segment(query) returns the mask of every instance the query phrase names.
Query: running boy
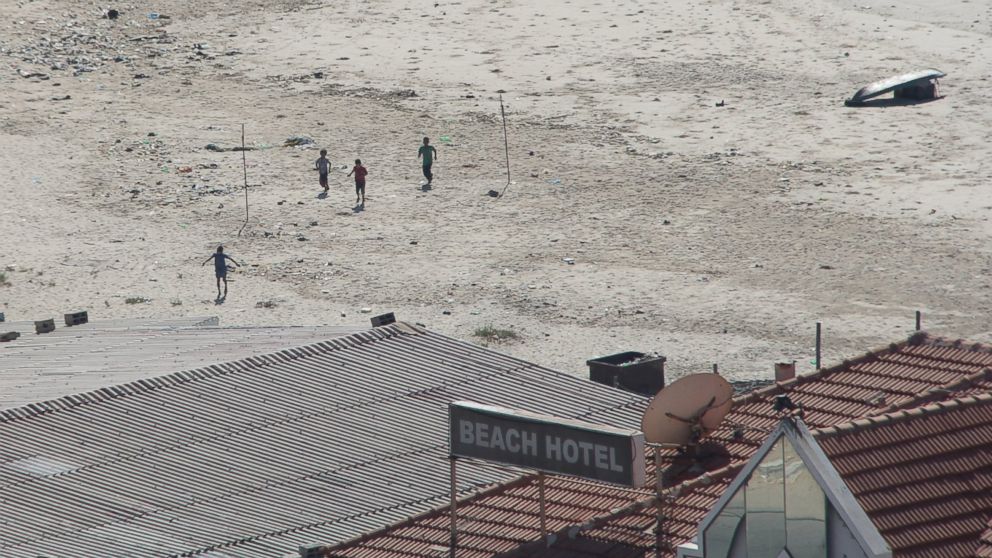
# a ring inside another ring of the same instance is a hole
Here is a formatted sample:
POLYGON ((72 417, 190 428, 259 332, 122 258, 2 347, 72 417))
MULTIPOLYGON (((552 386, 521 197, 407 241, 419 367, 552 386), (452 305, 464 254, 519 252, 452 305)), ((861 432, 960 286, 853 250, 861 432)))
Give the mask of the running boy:
POLYGON ((361 159, 356 159, 354 168, 349 172, 348 176, 354 174, 355 178, 356 198, 356 204, 358 204, 360 198, 362 207, 365 205, 365 178, 368 172, 366 168, 362 164, 361 159))
POLYGON ((325 193, 329 190, 328 182, 329 166, 329 161, 326 157, 327 151, 325 148, 320 151, 320 157, 315 162, 315 168, 319 173, 319 183, 325 193))
POLYGON ((418 159, 422 158, 423 170, 423 174, 428 181, 426 186, 430 186, 432 182, 433 176, 431 168, 434 161, 437 157, 436 149, 432 146, 429 145, 429 137, 423 137, 423 145, 419 148, 418 155, 418 159))
POLYGON ((218 299, 226 298, 228 288, 227 285, 227 269, 226 260, 230 260, 237 267, 241 266, 234 259, 223 252, 223 246, 218 246, 216 252, 206 259, 201 265, 201 267, 213 259, 215 266, 215 272, 217 280, 218 295, 218 299), (224 283, 223 296, 221 293, 221 282, 222 278, 224 283))

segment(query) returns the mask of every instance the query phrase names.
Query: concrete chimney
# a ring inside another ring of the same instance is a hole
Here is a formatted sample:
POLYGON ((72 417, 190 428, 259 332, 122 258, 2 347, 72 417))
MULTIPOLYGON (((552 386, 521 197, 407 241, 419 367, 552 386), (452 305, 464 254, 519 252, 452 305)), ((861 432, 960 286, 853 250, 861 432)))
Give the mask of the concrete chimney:
POLYGON ((796 367, 795 365, 796 361, 789 362, 780 362, 774 364, 775 378, 775 382, 783 382, 796 378, 796 367))

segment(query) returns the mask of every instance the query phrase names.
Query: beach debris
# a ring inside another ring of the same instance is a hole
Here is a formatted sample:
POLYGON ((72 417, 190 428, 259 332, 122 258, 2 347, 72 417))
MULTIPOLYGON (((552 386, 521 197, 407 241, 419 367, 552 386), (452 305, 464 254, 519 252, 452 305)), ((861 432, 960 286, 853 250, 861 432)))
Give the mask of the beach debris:
POLYGON ((285 140, 283 146, 285 147, 313 145, 315 142, 314 140, 308 137, 302 136, 291 136, 285 140))
POLYGON ((257 148, 248 146, 243 148, 239 146, 233 147, 221 147, 214 143, 210 143, 205 146, 205 150, 216 152, 225 152, 248 151, 252 151, 257 148))
POLYGON ((499 192, 495 190, 489 190, 487 193, 487 195, 494 198, 498 198, 499 196, 499 192))
POLYGON ((362 313, 370 313, 372 312, 372 308, 368 307, 364 307, 360 309, 361 314, 362 313))
POLYGON ((114 9, 108 9, 104 16, 106 19, 115 20, 119 17, 120 13, 118 10, 114 9))
POLYGON ((256 302, 255 308, 269 308, 267 309, 275 308, 277 305, 275 301, 269 300, 260 301, 256 302))
POLYGON ((715 104, 716 107, 723 107, 725 106, 725 102, 726 101, 722 100, 716 103, 715 104))
POLYGON ((33 71, 27 71, 22 69, 18 69, 17 73, 23 78, 31 78, 36 77, 43 80, 48 80, 49 76, 41 72, 33 71))
POLYGON ((574 265, 575 261, 574 258, 568 257, 564 257, 566 258, 562 258, 562 261, 567 264, 570 265, 574 265))

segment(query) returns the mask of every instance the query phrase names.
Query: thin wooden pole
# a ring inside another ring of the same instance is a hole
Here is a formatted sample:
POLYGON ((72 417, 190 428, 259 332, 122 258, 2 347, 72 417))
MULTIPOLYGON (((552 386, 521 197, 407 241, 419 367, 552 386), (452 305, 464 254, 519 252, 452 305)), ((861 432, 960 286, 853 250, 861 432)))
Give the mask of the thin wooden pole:
POLYGON ((916 310, 915 315, 915 328, 916 332, 921 330, 922 320, 922 315, 920 310, 916 310))
POLYGON ((245 201, 246 199, 245 210, 246 214, 245 221, 238 233, 239 237, 247 225, 249 220, 249 203, 248 192, 247 169, 246 156, 245 133, 245 124, 242 122, 241 129, 241 142, 243 161, 244 183, 245 201))
POLYGON ((544 540, 546 546, 548 543, 547 522, 546 509, 545 486, 545 474, 542 472, 538 472, 539 505, 540 515, 540 524, 542 541, 544 540))
POLYGON ((511 182, 510 173, 510 164, 508 152, 508 138, 504 105, 502 99, 502 95, 501 93, 499 98, 500 102, 501 113, 504 135, 504 142, 506 162, 507 180, 503 190, 500 194, 500 199, 504 194, 511 182))
POLYGON ((456 558, 457 538, 457 483, 456 464, 457 458, 453 456, 449 457, 450 463, 450 543, 449 558, 456 558))

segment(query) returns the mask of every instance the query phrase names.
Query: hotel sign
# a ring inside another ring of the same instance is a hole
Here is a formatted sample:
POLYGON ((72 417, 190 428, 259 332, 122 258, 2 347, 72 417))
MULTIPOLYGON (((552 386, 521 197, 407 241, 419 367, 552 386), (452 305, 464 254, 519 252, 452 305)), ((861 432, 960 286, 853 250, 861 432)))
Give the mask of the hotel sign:
POLYGON ((479 459, 548 472, 578 476, 605 482, 637 487, 645 486, 644 438, 641 432, 621 429, 580 421, 468 402, 452 402, 449 406, 449 428, 450 454, 454 456, 479 459))

